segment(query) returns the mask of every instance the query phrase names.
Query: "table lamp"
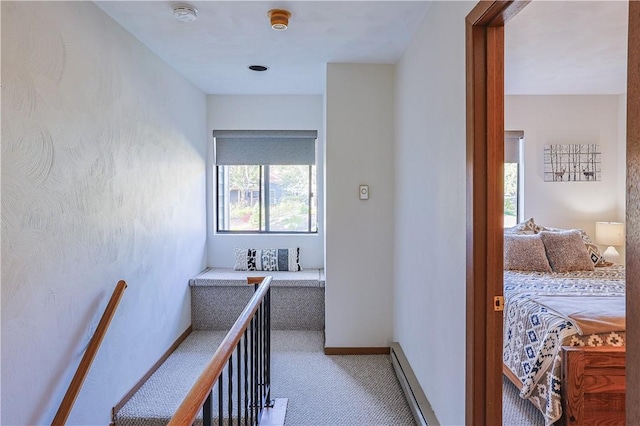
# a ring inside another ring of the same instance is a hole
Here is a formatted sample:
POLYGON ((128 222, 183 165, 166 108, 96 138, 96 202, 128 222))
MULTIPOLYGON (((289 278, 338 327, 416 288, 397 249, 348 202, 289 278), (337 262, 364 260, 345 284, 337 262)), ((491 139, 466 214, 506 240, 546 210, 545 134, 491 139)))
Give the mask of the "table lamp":
POLYGON ((624 245, 624 224, 617 222, 596 222, 596 243, 603 245, 608 247, 604 253, 602 254, 604 259, 609 262, 620 263, 620 256, 615 247, 624 245))

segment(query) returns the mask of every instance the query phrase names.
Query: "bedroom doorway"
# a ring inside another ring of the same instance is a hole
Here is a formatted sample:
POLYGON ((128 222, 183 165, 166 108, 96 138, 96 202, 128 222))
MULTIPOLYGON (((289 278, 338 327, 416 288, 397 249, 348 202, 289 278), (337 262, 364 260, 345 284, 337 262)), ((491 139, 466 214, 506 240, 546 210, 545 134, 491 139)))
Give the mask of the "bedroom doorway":
MULTIPOLYGON (((504 114, 504 24, 527 5, 529 1, 480 1, 466 18, 467 114, 467 363, 466 410, 465 419, 467 425, 483 425, 502 423, 502 313, 499 308, 502 291, 502 242, 503 200, 502 177, 504 114)), ((627 324, 627 367, 626 424, 640 424, 640 339, 640 2, 629 1, 627 101, 627 202, 626 210, 627 324)))

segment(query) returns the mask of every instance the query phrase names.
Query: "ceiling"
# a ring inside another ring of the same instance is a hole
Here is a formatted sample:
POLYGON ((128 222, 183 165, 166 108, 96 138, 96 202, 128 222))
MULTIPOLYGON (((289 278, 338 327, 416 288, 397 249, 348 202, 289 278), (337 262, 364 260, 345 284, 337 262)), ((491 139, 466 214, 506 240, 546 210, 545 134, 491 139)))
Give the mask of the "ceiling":
POLYGON ((396 63, 423 19, 430 2, 416 1, 195 1, 188 2, 199 10, 196 22, 186 23, 174 19, 172 5, 177 2, 157 1, 111 1, 95 2, 98 6, 181 74, 206 93, 211 94, 323 94, 327 63, 396 63), (270 28, 268 11, 275 8, 284 8, 292 13, 287 31, 276 31, 270 28), (262 73, 248 70, 247 66, 252 64, 266 65, 270 69, 262 73))
POLYGON ((626 92, 628 2, 624 1, 533 1, 505 25, 505 94, 620 94, 626 92))
MULTIPOLYGON (((324 94, 326 63, 396 63, 433 4, 428 1, 270 1, 227 1, 207 0, 188 2, 198 9, 198 20, 190 23, 180 22, 173 18, 172 7, 178 2, 162 1, 97 1, 98 6, 192 83, 208 94, 324 94), (271 30, 267 13, 272 8, 284 8, 292 13, 288 30, 280 32, 271 30), (269 70, 261 73, 248 70, 247 65, 267 65, 269 70)), ((531 3, 507 24, 505 31, 505 94, 617 94, 626 92, 626 41, 627 3, 623 1, 605 1, 591 2, 538 0, 531 3)))

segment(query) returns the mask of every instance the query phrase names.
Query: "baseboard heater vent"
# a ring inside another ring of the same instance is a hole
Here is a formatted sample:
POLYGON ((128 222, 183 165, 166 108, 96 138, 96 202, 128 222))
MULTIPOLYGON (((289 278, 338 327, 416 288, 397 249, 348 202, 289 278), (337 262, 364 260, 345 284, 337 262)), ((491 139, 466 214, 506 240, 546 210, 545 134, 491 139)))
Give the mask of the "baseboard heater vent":
POLYGON ((437 419, 426 396, 423 391, 398 342, 393 342, 390 347, 390 355, 392 364, 399 381, 408 401, 409 405, 417 424, 423 426, 439 426, 440 424, 437 419))

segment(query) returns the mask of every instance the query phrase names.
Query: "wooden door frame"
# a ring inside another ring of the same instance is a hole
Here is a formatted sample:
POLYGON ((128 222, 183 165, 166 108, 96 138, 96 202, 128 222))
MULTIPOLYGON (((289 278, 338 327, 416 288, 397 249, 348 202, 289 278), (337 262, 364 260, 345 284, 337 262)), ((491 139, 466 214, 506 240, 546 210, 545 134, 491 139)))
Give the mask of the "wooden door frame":
POLYGON ((504 24, 526 5, 528 1, 480 1, 466 18, 467 147, 467 176, 466 309, 467 313, 465 422, 469 426, 501 424, 502 419, 502 312, 493 310, 494 297, 503 295, 503 176, 504 150, 504 24))
POLYGON ((640 425, 640 355, 640 198, 640 1, 629 1, 627 93, 627 189, 626 212, 626 317, 626 343, 627 347, 626 360, 626 425, 640 425))
MULTIPOLYGON (((465 425, 493 425, 502 423, 502 312, 493 310, 494 296, 503 296, 503 231, 504 89, 504 24, 528 4, 529 0, 519 1, 480 1, 466 18, 467 148, 467 182, 466 305, 467 309, 465 425)), ((637 213, 640 204, 640 1, 629 1, 629 34, 627 112, 627 202, 626 210, 627 318, 627 378, 640 377, 640 268, 640 217, 637 213)), ((626 410, 626 424, 640 424, 640 381, 627 380, 626 410)))

